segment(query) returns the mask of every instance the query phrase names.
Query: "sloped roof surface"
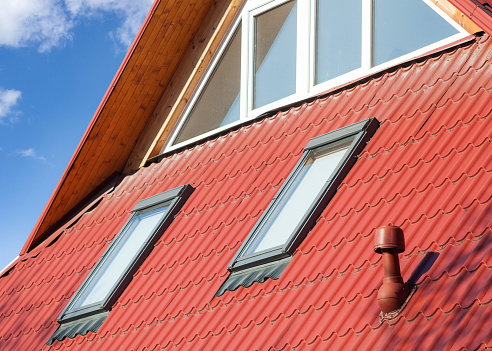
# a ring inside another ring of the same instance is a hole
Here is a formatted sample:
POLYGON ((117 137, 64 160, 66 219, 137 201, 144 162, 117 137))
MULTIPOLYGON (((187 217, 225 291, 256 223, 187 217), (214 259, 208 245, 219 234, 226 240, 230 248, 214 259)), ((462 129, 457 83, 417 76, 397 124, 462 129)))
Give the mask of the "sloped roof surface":
POLYGON ((256 122, 167 157, 123 179, 114 190, 63 233, 48 240, 47 246, 29 254, 0 280, 0 350, 43 350, 115 350, 200 349, 221 350, 278 349, 286 350, 415 349, 481 349, 492 346, 492 191, 492 86, 491 73, 492 39, 486 37, 369 79, 364 82, 256 122), (227 265, 301 155, 303 147, 313 137, 370 117, 376 117, 382 124, 280 278, 227 292, 219 298, 213 296, 228 275, 227 265), (51 346, 43 345, 57 327, 56 318, 128 218, 136 201, 189 182, 196 189, 119 299, 98 332, 54 342, 51 346), (400 255, 402 272, 406 281, 413 273, 418 289, 401 315, 391 321, 380 321, 376 298, 383 274, 380 256, 373 252, 374 228, 391 223, 403 227, 408 249, 400 255), (415 271, 427 257, 430 263, 424 271, 415 271))

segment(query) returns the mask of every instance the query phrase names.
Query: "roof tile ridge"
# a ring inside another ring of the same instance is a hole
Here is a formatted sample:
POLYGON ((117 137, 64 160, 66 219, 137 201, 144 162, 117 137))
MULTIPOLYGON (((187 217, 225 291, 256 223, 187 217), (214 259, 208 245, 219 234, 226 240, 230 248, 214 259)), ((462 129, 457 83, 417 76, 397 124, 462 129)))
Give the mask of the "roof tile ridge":
POLYGON ((143 192, 144 187, 149 187, 157 181, 157 178, 153 178, 151 182, 143 181, 145 182, 139 183, 131 183, 133 184, 130 188, 126 188, 122 187, 122 191, 119 193, 114 192, 114 196, 113 197, 117 200, 122 196, 130 194, 135 191, 139 192, 137 191, 143 192))
MULTIPOLYGON (((235 244, 231 246, 226 243, 223 246, 223 247, 217 250, 215 248, 211 248, 209 252, 198 252, 195 257, 186 256, 183 261, 174 260, 170 265, 163 264, 159 271, 165 268, 169 270, 174 268, 178 266, 182 266, 190 262, 194 262, 200 259, 207 258, 214 254, 217 255, 221 255, 224 251, 229 250, 236 250, 241 241, 237 240, 235 244)), ((138 270, 137 274, 142 274, 142 270, 138 270)))
POLYGON ((221 275, 216 272, 209 278, 203 276, 196 282, 192 280, 189 280, 183 284, 176 283, 172 288, 166 287, 161 291, 153 292, 146 298, 144 294, 138 295, 137 299, 128 298, 127 300, 117 302, 115 305, 119 304, 123 307, 127 305, 131 302, 138 303, 141 297, 143 297, 147 300, 151 299, 154 294, 158 297, 162 296, 165 293, 173 293, 178 290, 182 290, 187 288, 191 284, 197 286, 204 283, 203 280, 207 283, 211 282, 216 279, 221 279, 230 273, 226 271, 221 275))
MULTIPOLYGON (((402 164, 399 169, 394 169, 386 168, 383 174, 379 175, 375 173, 371 174, 369 178, 365 180, 360 178, 357 178, 354 183, 350 185, 347 183, 341 183, 340 187, 344 186, 348 188, 348 189, 352 189, 357 186, 365 185, 371 182, 376 180, 375 177, 378 180, 381 180, 390 174, 396 175, 402 171, 406 167, 410 169, 416 168, 421 161, 424 164, 428 164, 435 161, 434 160, 438 157, 444 160, 450 156, 452 152, 456 152, 458 154, 465 152, 469 147, 481 147, 487 141, 486 138, 477 146, 472 144, 473 143, 468 143, 462 150, 458 150, 454 147, 450 149, 448 153, 444 155, 437 153, 433 154, 429 160, 425 160, 422 158, 417 159, 414 164, 410 164, 406 163, 402 164)), ((490 172, 482 167, 478 170, 483 169, 487 172, 490 172)), ((491 140, 492 138, 487 138, 491 140)))
MULTIPOLYGON (((492 199, 492 195, 491 195, 481 203, 478 199, 473 199, 469 205, 464 207, 459 204, 455 204, 449 211, 445 212, 441 209, 437 209, 434 213, 429 215, 427 214, 421 214, 416 220, 412 221, 408 218, 404 218, 400 223, 396 223, 395 225, 402 227, 406 222, 413 225, 424 219, 430 220, 434 218, 440 214, 444 215, 448 215, 458 209, 462 210, 466 210, 472 206, 476 202, 479 204, 484 204, 488 202, 492 199)), ((337 211, 328 221, 322 214, 320 217, 319 221, 322 219, 330 223, 337 216, 344 218, 337 211)), ((340 240, 344 240, 346 238, 341 236, 340 240)), ((367 237, 366 235, 362 237, 367 237)), ((358 235, 359 233, 355 234, 358 235)))
POLYGON ((410 94, 417 94, 425 88, 431 89, 441 82, 444 84, 451 80, 456 78, 458 72, 453 72, 448 79, 443 79, 442 77, 438 77, 435 81, 430 84, 426 84, 424 81, 417 89, 412 88, 408 88, 401 93, 392 93, 385 101, 383 98, 379 98, 375 101, 371 101, 371 106, 381 103, 385 104, 394 99, 395 98, 399 100, 404 98, 410 94))
POLYGON ((283 177, 279 179, 277 183, 268 182, 263 188, 259 188, 256 186, 249 192, 243 192, 238 196, 234 198, 229 197, 224 201, 219 204, 215 204, 218 202, 215 202, 213 207, 204 208, 209 205, 204 204, 201 210, 195 207, 191 208, 188 212, 184 213, 183 211, 183 215, 188 216, 196 215, 200 215, 202 212, 210 210, 218 206, 227 204, 228 203, 232 203, 252 196, 256 193, 260 192, 261 193, 267 190, 268 187, 274 188, 279 186, 285 179, 283 177))
MULTIPOLYGON (((468 310, 472 308, 475 304, 479 306, 487 306, 492 300, 487 302, 482 303, 480 300, 475 298, 468 304, 470 305, 463 305, 460 303, 455 303, 446 311, 441 308, 442 307, 437 307, 428 315, 423 314, 425 313, 420 312, 424 318, 429 319, 433 318, 436 314, 440 313, 444 315, 447 315, 453 313, 454 311, 459 309, 464 310, 468 310)), ((402 317, 406 319, 403 315, 402 317)))
MULTIPOLYGON (((410 144, 416 144, 421 142, 427 139, 432 139, 436 137, 441 133, 448 133, 452 132, 455 128, 464 128, 469 126, 475 119, 475 114, 472 119, 468 122, 464 123, 459 119, 453 126, 449 128, 443 125, 434 133, 432 133, 429 131, 425 131, 421 137, 417 138, 413 136, 409 136, 406 141, 402 143, 395 141, 388 149, 380 148, 374 153, 370 154, 366 151, 358 157, 361 158, 373 158, 381 154, 387 154, 396 148, 401 149, 405 147, 410 144), (458 126, 461 121, 462 125, 458 126), (366 154, 369 156, 362 156, 366 154)), ((483 140, 477 146, 481 145, 487 140, 492 138, 486 135, 483 140)), ((489 112, 486 116, 482 117, 478 117, 477 120, 486 119, 491 113, 489 112)))
POLYGON ((373 228, 365 235, 359 232, 355 233, 355 237, 354 235, 353 238, 343 236, 338 238, 338 241, 327 241, 323 246, 319 247, 318 248, 315 244, 310 247, 309 246, 307 251, 303 250, 299 248, 295 251, 298 252, 304 256, 311 254, 313 250, 316 250, 317 252, 321 252, 329 248, 335 249, 339 246, 344 242, 347 243, 351 243, 355 241, 358 237, 365 238, 371 236, 374 231, 374 228, 373 228))
POLYGON ((419 113, 424 114, 436 107, 432 104, 427 107, 427 109, 423 110, 420 107, 414 110, 410 115, 404 114, 400 114, 397 119, 393 121, 389 118, 387 118, 381 121, 380 128, 384 126, 383 125, 387 123, 394 124, 400 123, 403 118, 407 121, 413 119, 419 113))
POLYGON ((35 303, 28 304, 27 306, 21 306, 16 310, 12 309, 7 313, 4 312, 0 313, 0 319, 5 318, 10 318, 13 314, 18 315, 24 312, 28 312, 32 309, 38 310, 39 309, 44 307, 49 306, 54 302, 54 303, 58 303, 65 299, 66 299, 65 294, 61 294, 57 300, 55 297, 51 297, 50 299, 46 301, 42 300, 35 303))
POLYGON ((395 76, 403 72, 408 72, 415 67, 423 67, 428 65, 429 61, 437 62, 441 60, 443 56, 454 56, 458 50, 464 49, 462 48, 468 49, 468 47, 473 47, 476 43, 472 41, 467 45, 463 47, 459 46, 454 47, 451 51, 442 51, 436 52, 440 54, 434 53, 428 56, 423 60, 410 61, 398 66, 394 71, 385 74, 389 77, 395 76), (410 63, 412 64, 407 64, 410 63))
MULTIPOLYGON (((450 132, 457 128, 463 128, 469 126, 476 118, 476 122, 480 120, 484 120, 488 118, 492 115, 492 109, 484 116, 480 116, 476 114, 471 116, 468 121, 461 119, 456 120, 454 124, 450 126, 441 125, 437 131, 437 132, 432 134, 427 130, 421 138, 416 139, 412 136, 409 136, 405 142, 401 143, 396 141, 388 148, 379 147, 375 152, 371 153, 365 150, 358 156, 358 159, 366 158, 367 159, 373 158, 379 154, 387 153, 394 148, 401 148, 405 147, 408 143, 416 143, 422 141, 425 134, 429 132, 429 137, 435 137, 438 133, 442 132, 443 133, 450 132), (394 145, 398 144, 400 147, 394 145)), ((390 120, 386 120, 381 123, 383 123, 390 120)), ((435 108, 441 108, 440 106, 435 108)), ((402 115, 399 119, 401 119, 402 115)))
POLYGON ((442 245, 439 245, 441 249, 445 249, 448 246, 458 247, 468 241, 478 241, 482 240, 485 235, 491 235, 492 233, 492 226, 490 225, 489 225, 484 227, 482 231, 481 231, 477 234, 475 234, 471 231, 467 231, 463 236, 462 238, 458 239, 454 236, 450 236, 442 245))
POLYGON ((155 247, 160 245, 164 245, 168 246, 174 243, 180 243, 185 240, 192 239, 198 235, 206 235, 208 231, 218 231, 221 226, 224 226, 224 228, 231 226, 235 222, 239 223, 243 221, 248 217, 252 219, 258 216, 258 214, 253 216, 247 213, 241 218, 233 217, 229 223, 223 222, 224 221, 219 222, 217 226, 213 227, 209 225, 203 231, 199 229, 192 233, 191 235, 187 233, 182 234, 181 238, 175 237, 170 237, 170 241, 164 243, 164 239, 160 239, 155 245, 155 247))
POLYGON ((53 255, 55 259, 60 259, 65 256, 69 256, 73 254, 78 254, 83 251, 82 250, 86 249, 90 249, 95 245, 99 246, 101 245, 105 245, 107 242, 112 241, 105 237, 104 236, 99 238, 99 240, 95 239, 93 240, 89 243, 84 243, 79 247, 71 247, 70 251, 64 250, 63 250, 56 255, 53 255))
MULTIPOLYGON (((443 156, 438 153, 433 154, 432 158, 428 160, 425 160, 422 158, 417 159, 415 163, 411 165, 407 163, 402 164, 400 168, 396 169, 386 168, 383 174, 379 175, 376 173, 372 173, 369 178, 365 180, 361 178, 357 178, 352 184, 348 184, 347 182, 343 182, 339 187, 345 187, 349 189, 352 189, 358 186, 366 185, 372 181, 381 180, 388 176, 389 174, 396 175, 403 171, 405 167, 408 169, 412 169, 418 166, 421 161, 423 165, 424 164, 428 164, 435 161, 434 160, 438 157, 444 160, 450 156, 451 152, 455 151, 457 154, 462 153, 468 148, 469 143, 465 149, 460 151, 453 147, 448 153, 443 156)), ((483 167, 483 166, 478 169, 483 169, 487 172, 490 172, 483 167)), ((476 175, 477 174, 469 175, 471 177, 476 175)), ((465 171, 461 174, 466 173, 465 171)))
MULTIPOLYGON (((204 160, 197 160, 195 164, 190 165, 186 165, 186 166, 183 170, 177 169, 173 172, 168 174, 164 174, 164 178, 158 180, 163 180, 167 177, 172 178, 176 176, 177 174, 182 175, 189 171, 194 172, 199 166, 206 166, 210 163, 219 161, 222 158, 230 158, 235 151, 238 154, 244 152, 247 148, 252 150, 257 145, 262 141, 258 140, 253 147, 247 144, 243 145, 241 149, 232 148, 228 153, 224 152, 220 152, 220 153, 214 156, 210 156, 207 160, 203 161, 204 160)), ((178 155, 186 151, 186 149, 182 152, 173 155, 178 155)), ((194 146, 193 148, 187 150, 193 150, 194 146)))
POLYGON ((465 71, 463 72, 459 72, 457 77, 464 76, 473 69, 476 73, 477 72, 485 68, 486 66, 491 64, 492 60, 488 59, 486 59, 482 62, 481 62, 480 66, 473 66, 473 63, 469 65, 465 71))
MULTIPOLYGON (((447 183, 455 184, 464 178, 471 179, 475 178, 480 172, 491 173, 492 169, 488 171, 481 167, 474 173, 470 175, 466 172, 462 172, 456 179, 450 179, 449 177, 445 177, 440 183, 436 184, 432 182, 428 182, 422 189, 418 189, 415 187, 410 188, 406 193, 397 192, 390 198, 381 197, 377 199, 376 203, 372 203, 366 202, 358 206, 358 208, 352 207, 346 212, 348 212, 352 209, 357 212, 361 212, 365 207, 372 208, 376 207, 384 202, 389 203, 393 202, 399 194, 401 199, 405 199, 412 196, 413 191, 417 195, 429 191, 430 188, 438 189, 442 187, 447 183)), ((342 218, 346 216, 346 214, 341 214, 342 218)))
MULTIPOLYGON (((464 152, 470 147, 479 148, 488 141, 490 142, 492 141, 492 137, 486 136, 479 143, 475 144, 471 142, 468 143, 460 150, 454 147, 451 148, 446 154, 436 153, 433 154, 431 159, 425 160, 422 158, 417 159, 413 166, 406 163, 402 164, 400 168, 394 172, 399 173, 406 164, 410 168, 415 168, 421 159, 424 163, 429 163, 433 161, 435 157, 439 157, 442 159, 446 159, 455 150, 458 154, 464 152)), ((376 153, 372 154, 369 158, 373 158, 379 155, 387 154, 392 151, 393 148, 389 148, 391 149, 383 150, 385 152, 379 152, 379 148, 376 153)), ((408 145, 408 143, 404 144, 406 145, 398 148, 400 149, 408 145)), ((424 133, 424 136, 429 133, 428 131, 424 133)), ((429 139, 433 138, 429 135, 429 139)), ((385 175, 387 172, 385 170, 385 175)))
MULTIPOLYGON (((213 157, 209 157, 206 161, 199 161, 193 165, 187 165, 183 171, 177 169, 171 174, 165 174, 162 180, 166 177, 173 178, 178 172, 182 175, 188 171, 193 171, 200 166, 207 166, 211 162, 218 162, 222 158, 227 158, 231 156, 235 151, 238 155, 243 152, 247 149, 252 150, 261 145, 266 145, 271 142, 280 140, 288 136, 305 131, 307 129, 312 126, 318 126, 312 123, 308 123, 305 129, 301 129, 297 126, 291 133, 283 132, 276 138, 274 136, 270 135, 266 141, 256 140, 253 145, 244 144, 240 150, 235 148, 231 149, 229 153, 222 152, 217 155, 213 157)), ((324 121, 322 119, 318 125, 324 121)))
MULTIPOLYGON (((292 281, 287 284, 293 287, 285 287, 283 288, 277 285, 268 291, 264 289, 260 289, 254 294, 247 293, 241 299, 231 295, 229 302, 221 298, 218 298, 215 306, 212 306, 212 309, 218 308, 218 305, 222 303, 226 307, 233 305, 237 305, 258 299, 259 298, 265 298, 271 295, 285 293, 291 290, 297 290, 309 286, 311 286, 306 283, 294 284, 292 281)), ((353 302, 358 297, 365 299, 371 298, 371 297, 375 292, 377 295, 377 289, 374 289, 366 295, 361 294, 360 292, 356 292, 354 296, 350 298, 345 296, 341 296, 335 301, 324 301, 320 308, 313 305, 306 306, 306 310, 302 311, 296 308, 299 314, 304 314, 308 312, 309 307, 313 307, 317 312, 327 305, 334 307, 337 306, 344 301, 349 304, 353 302)), ((330 283, 329 279, 325 276, 320 279, 314 279, 319 283, 330 283)), ((343 272, 339 272, 339 276, 343 276, 347 274, 343 272)), ((291 316, 295 311, 291 313, 286 311, 286 315, 291 316)), ((333 273, 330 277, 334 277, 333 273)))
POLYGON ((2 337, 4 341, 7 341, 12 338, 10 337, 17 338, 22 336, 26 336, 32 333, 37 333, 42 328, 47 329, 51 327, 51 326, 54 322, 49 320, 47 324, 43 323, 40 324, 37 329, 31 327, 30 326, 26 333, 22 330, 19 330, 15 335, 14 333, 6 334, 6 339, 5 336, 0 336, 0 340, 2 337))
MULTIPOLYGON (((332 118, 325 117, 321 118, 319 123, 316 124, 312 122, 308 123, 308 126, 312 125, 315 127, 317 127, 321 125, 321 123, 329 123, 335 120, 336 119, 343 119, 347 117, 350 113, 359 114, 362 110, 367 109, 369 109, 372 105, 369 103, 365 103, 358 109, 351 107, 345 112, 347 113, 342 114, 338 112, 334 114, 332 118)), ((302 130, 303 133, 307 128, 307 127, 302 130)))
POLYGON ((464 91, 458 96, 454 99, 453 100, 452 96, 447 96, 446 100, 441 100, 436 106, 438 109, 443 107, 449 103, 454 103, 454 104, 458 103, 463 99, 468 98, 472 98, 483 92, 488 93, 492 90, 492 88, 486 89, 484 87, 480 86, 473 94, 469 94, 468 92, 464 91))
MULTIPOLYGON (((472 269, 467 269, 469 268, 465 266, 461 266, 459 270, 455 273, 453 274, 451 273, 447 270, 442 271, 440 275, 439 276, 435 278, 431 278, 428 274, 425 274, 425 278, 423 280, 428 277, 431 282, 436 282, 443 278, 445 274, 448 278, 449 278, 453 279, 465 272, 471 274, 475 273, 476 272, 480 269, 484 269, 492 271, 492 266, 488 266, 486 262, 482 261, 476 267, 472 269)), ((421 283, 417 283, 417 285, 419 285, 424 282, 422 281, 421 283)))
POLYGON ((119 218, 125 215, 129 215, 131 212, 126 209, 122 209, 120 214, 116 213, 112 213, 110 216, 104 215, 104 216, 100 218, 96 218, 92 219, 89 223, 82 222, 78 222, 78 224, 71 228, 74 228, 71 233, 67 233, 67 235, 75 235, 74 230, 75 232, 79 232, 81 231, 85 228, 89 229, 90 228, 94 225, 100 225, 105 221, 107 222, 112 220, 116 217, 119 218))
POLYGON ((209 187, 210 186, 215 182, 216 183, 220 183, 224 181, 233 179, 239 175, 243 175, 247 173, 253 169, 258 171, 258 168, 256 168, 252 165, 251 165, 244 171, 240 169, 236 169, 235 172, 230 174, 226 173, 222 174, 220 178, 218 177, 213 177, 207 182, 206 183, 203 179, 194 185, 196 189, 197 188, 201 186, 209 187))
MULTIPOLYGON (((182 212, 182 215, 187 217, 193 215, 198 215, 202 213, 224 205, 228 203, 231 203, 239 201, 252 195, 252 192, 248 193, 247 194, 244 190, 239 193, 239 195, 235 197, 233 195, 229 195, 224 199, 217 199, 212 203, 206 203, 200 204, 201 207, 197 207, 197 206, 187 209, 187 212, 182 211, 175 217, 179 217, 182 212)), ((268 184, 263 188, 257 190, 263 193, 270 184, 271 183, 266 183, 268 184)), ((273 188, 279 185, 277 184, 272 184, 273 188)), ((284 179, 280 179, 281 182, 284 179)), ((253 191, 256 189, 254 187, 253 191)))

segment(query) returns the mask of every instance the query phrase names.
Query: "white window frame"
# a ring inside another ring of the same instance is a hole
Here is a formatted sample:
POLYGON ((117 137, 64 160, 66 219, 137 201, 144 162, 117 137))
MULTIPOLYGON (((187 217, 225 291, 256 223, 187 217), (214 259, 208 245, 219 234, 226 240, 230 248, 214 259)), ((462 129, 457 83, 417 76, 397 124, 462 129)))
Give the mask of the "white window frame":
POLYGON ((297 36, 296 71, 296 93, 261 107, 253 109, 253 91, 254 17, 292 0, 250 0, 245 3, 234 21, 201 80, 164 146, 161 152, 168 152, 198 141, 257 117, 265 113, 314 96, 331 89, 399 64, 456 41, 470 35, 430 0, 421 0, 457 30, 457 34, 404 55, 379 65, 372 67, 373 17, 373 0, 362 0, 362 22, 361 67, 322 83, 315 84, 316 16, 316 0, 297 0, 297 36), (201 94, 221 57, 227 48, 240 23, 241 25, 241 66, 240 99, 240 117, 238 121, 215 129, 174 145, 172 145, 201 94))

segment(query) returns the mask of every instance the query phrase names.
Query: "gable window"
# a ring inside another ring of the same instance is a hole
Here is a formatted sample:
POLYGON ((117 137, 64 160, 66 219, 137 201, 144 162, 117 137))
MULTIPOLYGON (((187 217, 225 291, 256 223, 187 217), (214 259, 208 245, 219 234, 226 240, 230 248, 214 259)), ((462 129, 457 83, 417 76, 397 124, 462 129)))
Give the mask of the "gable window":
POLYGON ((245 3, 223 44, 194 93, 163 150, 168 151, 267 112, 309 97, 358 78, 392 66, 463 37, 467 33, 429 0, 250 0, 245 3))
POLYGON ((220 295, 227 290, 233 290, 241 285, 245 286, 255 281, 261 282, 268 278, 277 279, 287 264, 296 249, 311 229, 321 213, 335 194, 338 187, 350 169, 356 161, 358 156, 379 126, 379 122, 372 118, 314 138, 306 145, 303 155, 241 246, 228 267, 232 273, 216 295, 220 295))
POLYGON ((253 76, 254 86, 253 93, 254 97, 253 101, 254 109, 276 101, 296 93, 296 65, 297 15, 297 1, 289 1, 277 7, 253 16, 254 24, 254 33, 253 76))
POLYGON ((241 87, 240 83, 241 63, 241 26, 240 23, 230 39, 230 43, 225 48, 224 52, 210 74, 210 77, 200 93, 190 104, 191 109, 188 116, 182 125, 174 141, 177 144, 216 129, 230 124, 240 120, 240 91, 241 87), (203 116, 207 116, 207 123, 203 123, 203 116))
POLYGON ((124 290, 131 280, 133 275, 151 251, 155 243, 170 224, 175 216, 194 189, 190 185, 185 185, 140 201, 132 210, 132 215, 107 249, 60 315, 58 321, 61 325, 47 343, 51 344, 54 340, 60 340, 67 336, 71 337, 91 331, 95 332, 103 322, 112 306, 124 290))

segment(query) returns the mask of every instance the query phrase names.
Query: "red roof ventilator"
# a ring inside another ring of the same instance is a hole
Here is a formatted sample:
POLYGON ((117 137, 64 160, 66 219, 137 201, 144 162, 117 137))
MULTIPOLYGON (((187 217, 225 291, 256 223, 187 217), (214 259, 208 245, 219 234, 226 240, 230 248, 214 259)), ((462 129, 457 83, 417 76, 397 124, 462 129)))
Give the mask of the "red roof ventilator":
POLYGON ((406 300, 410 293, 410 287, 405 284, 401 275, 398 254, 404 252, 405 246, 404 234, 401 228, 394 226, 383 226, 375 230, 375 236, 374 251, 382 255, 382 260, 384 272, 383 284, 379 290, 377 298, 379 306, 383 313, 388 313, 394 311, 400 308, 406 300))

